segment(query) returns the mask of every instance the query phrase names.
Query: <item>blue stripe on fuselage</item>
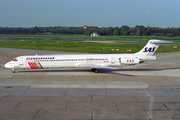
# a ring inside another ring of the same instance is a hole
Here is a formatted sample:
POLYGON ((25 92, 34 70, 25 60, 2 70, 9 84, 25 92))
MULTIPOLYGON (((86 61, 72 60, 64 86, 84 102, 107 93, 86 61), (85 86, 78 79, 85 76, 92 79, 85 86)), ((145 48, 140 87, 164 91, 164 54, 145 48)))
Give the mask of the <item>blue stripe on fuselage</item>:
POLYGON ((41 66, 40 62, 37 63, 40 65, 41 69, 43 69, 42 64, 41 66))

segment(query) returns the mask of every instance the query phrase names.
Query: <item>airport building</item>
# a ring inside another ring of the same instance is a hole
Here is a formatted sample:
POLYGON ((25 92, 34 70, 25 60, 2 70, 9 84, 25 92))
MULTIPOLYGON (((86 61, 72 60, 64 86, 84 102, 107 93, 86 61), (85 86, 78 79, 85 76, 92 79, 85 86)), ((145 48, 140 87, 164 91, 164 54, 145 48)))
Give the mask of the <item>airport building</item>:
POLYGON ((100 36, 95 32, 90 35, 93 37, 100 36))

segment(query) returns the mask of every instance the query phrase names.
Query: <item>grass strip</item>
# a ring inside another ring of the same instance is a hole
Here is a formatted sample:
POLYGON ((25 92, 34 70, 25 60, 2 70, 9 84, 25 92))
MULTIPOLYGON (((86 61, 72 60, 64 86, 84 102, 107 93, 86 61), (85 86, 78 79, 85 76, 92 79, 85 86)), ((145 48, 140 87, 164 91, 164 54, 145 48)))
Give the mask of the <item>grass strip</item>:
MULTIPOLYGON (((137 52, 142 49, 145 45, 146 44, 141 44, 123 43, 105 43, 87 42, 61 41, 43 40, 23 40, 19 41, 13 40, 11 41, 0 41, 0 47, 9 48, 29 49, 37 50, 41 50, 60 51, 73 52, 92 53, 133 53, 137 52), (127 51, 127 50, 131 50, 132 51, 127 51)), ((173 48, 173 45, 160 45, 160 46, 157 51, 158 52, 165 52, 176 51, 180 51, 180 47, 177 48, 173 48)))

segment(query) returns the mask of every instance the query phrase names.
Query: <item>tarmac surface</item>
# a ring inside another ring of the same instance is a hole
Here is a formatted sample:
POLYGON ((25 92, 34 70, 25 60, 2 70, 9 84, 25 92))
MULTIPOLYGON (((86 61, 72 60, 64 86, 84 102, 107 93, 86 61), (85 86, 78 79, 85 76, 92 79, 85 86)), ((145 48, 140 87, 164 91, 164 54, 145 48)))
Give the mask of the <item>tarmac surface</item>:
POLYGON ((96 120, 100 119, 107 120, 125 119, 132 120, 180 120, 180 52, 162 53, 156 53, 157 59, 156 61, 148 61, 142 64, 136 66, 118 69, 104 70, 100 70, 100 73, 96 74, 89 69, 83 68, 40 70, 17 70, 16 73, 12 73, 11 70, 4 68, 4 64, 9 61, 18 56, 25 55, 46 54, 71 54, 66 52, 45 51, 35 50, 24 50, 18 49, 0 48, 0 120, 10 119, 35 120, 44 119, 42 120, 57 119, 64 120, 69 119, 96 120))

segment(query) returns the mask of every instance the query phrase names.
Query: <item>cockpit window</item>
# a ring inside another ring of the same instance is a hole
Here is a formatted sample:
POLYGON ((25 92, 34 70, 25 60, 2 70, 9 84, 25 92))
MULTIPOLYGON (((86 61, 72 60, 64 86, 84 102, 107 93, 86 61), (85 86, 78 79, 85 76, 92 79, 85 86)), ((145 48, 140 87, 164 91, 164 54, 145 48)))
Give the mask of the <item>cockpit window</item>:
POLYGON ((13 61, 18 61, 17 58, 14 58, 13 61))

